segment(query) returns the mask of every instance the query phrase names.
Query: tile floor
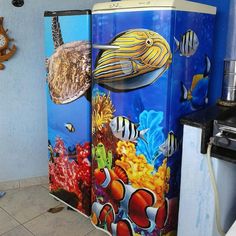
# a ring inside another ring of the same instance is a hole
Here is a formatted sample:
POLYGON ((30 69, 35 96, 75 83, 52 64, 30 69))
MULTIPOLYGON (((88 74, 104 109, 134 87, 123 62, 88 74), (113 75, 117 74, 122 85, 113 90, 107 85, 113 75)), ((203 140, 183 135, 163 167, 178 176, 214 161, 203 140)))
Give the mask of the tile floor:
POLYGON ((89 219, 76 212, 67 210, 67 207, 59 202, 49 195, 47 186, 39 185, 40 186, 35 186, 10 190, 6 191, 6 195, 2 198, 0 198, 0 236, 55 236, 105 236, 107 234, 94 228, 89 219), (61 212, 53 214, 47 212, 48 209, 60 205, 65 207, 61 212))

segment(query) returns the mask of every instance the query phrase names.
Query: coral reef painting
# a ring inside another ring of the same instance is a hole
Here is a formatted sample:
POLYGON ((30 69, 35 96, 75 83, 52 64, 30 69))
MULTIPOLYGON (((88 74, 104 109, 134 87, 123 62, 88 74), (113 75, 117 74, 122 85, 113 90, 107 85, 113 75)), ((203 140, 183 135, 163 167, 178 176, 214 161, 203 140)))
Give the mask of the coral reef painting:
POLYGON ((109 94, 108 95, 102 94, 101 96, 98 92, 95 97, 92 100, 93 111, 92 112, 92 132, 94 133, 97 131, 101 131, 104 126, 108 124, 111 120, 113 116, 113 114, 115 110, 113 105, 109 94))
POLYGON ((169 231, 173 226, 169 227, 171 221, 176 221, 177 213, 169 215, 169 210, 176 211, 177 198, 169 199, 165 196, 169 193, 169 183, 171 176, 171 169, 168 165, 168 158, 158 153, 159 147, 165 140, 162 124, 163 120, 163 112, 151 111, 144 110, 139 116, 139 123, 134 128, 137 126, 137 132, 145 131, 143 138, 137 137, 137 141, 123 141, 122 135, 115 137, 111 123, 124 131, 126 127, 133 127, 130 120, 121 116, 116 116, 115 106, 112 102, 110 94, 103 94, 96 93, 93 103, 93 135, 92 160, 93 164, 92 217, 92 222, 98 226, 108 230, 111 234, 114 227, 125 235, 135 235, 141 234, 156 235, 162 232, 169 231), (111 214, 107 219, 101 216, 111 214))
POLYGON ((46 82, 47 102, 48 124, 49 178, 49 188, 50 194, 77 211, 87 216, 91 215, 91 184, 92 180, 91 173, 91 100, 90 96, 91 78, 91 59, 90 16, 89 11, 70 11, 60 12, 45 12, 45 24, 46 60, 47 78, 46 82))
POLYGON ((115 236, 176 236, 177 232, 180 183, 182 142, 183 128, 180 123, 180 117, 203 107, 208 103, 208 84, 210 79, 211 57, 211 50, 209 46, 212 42, 212 35, 213 29, 208 22, 213 22, 213 15, 166 10, 131 11, 125 11, 93 13, 93 22, 92 73, 93 77, 92 100, 92 202, 91 216, 92 223, 97 227, 115 236))
POLYGON ((66 148, 62 139, 57 136, 55 146, 53 149, 49 163, 49 189, 52 194, 58 197, 63 200, 76 209, 86 214, 86 215, 90 215, 90 204, 91 178, 91 165, 89 160, 90 154, 90 144, 86 143, 82 145, 78 144, 76 146, 76 151, 74 156, 70 156, 66 148), (73 196, 71 200, 69 196, 73 196))
POLYGON ((145 136, 147 142, 139 142, 136 148, 137 150, 137 154, 144 154, 147 159, 147 161, 151 164, 155 165, 155 162, 157 162, 158 153, 158 149, 160 145, 164 142, 165 136, 164 136, 162 123, 163 121, 163 112, 157 112, 153 110, 149 111, 144 110, 139 116, 140 126, 140 129, 149 129, 145 136))

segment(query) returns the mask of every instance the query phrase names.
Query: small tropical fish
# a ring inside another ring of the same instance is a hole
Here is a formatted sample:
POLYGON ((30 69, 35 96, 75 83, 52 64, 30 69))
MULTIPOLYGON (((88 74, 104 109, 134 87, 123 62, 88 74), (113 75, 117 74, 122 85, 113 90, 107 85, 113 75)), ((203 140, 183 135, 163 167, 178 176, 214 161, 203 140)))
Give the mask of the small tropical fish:
POLYGON ((110 126, 114 136, 119 139, 125 141, 137 142, 137 138, 141 138, 142 139, 146 142, 144 135, 148 130, 148 129, 143 130, 139 131, 138 129, 138 125, 137 125, 132 122, 127 118, 122 116, 118 116, 114 118, 113 118, 110 123, 110 126))
POLYGON ((50 156, 50 161, 52 161, 54 156, 54 151, 52 146, 50 140, 48 140, 48 149, 50 156))
POLYGON ((175 135, 173 131, 170 131, 168 134, 168 136, 166 140, 159 148, 159 149, 165 157, 169 157, 171 156, 179 149, 180 143, 175 135))
POLYGON ((93 45, 93 47, 101 50, 97 57, 95 68, 93 75, 95 81, 105 87, 119 91, 135 89, 146 86, 156 81, 168 68, 172 60, 172 56, 169 45, 163 37, 156 32, 145 29, 133 29, 120 33, 111 41, 109 45, 93 45), (141 75, 156 71, 151 76, 141 77, 141 75))
POLYGON ((72 123, 66 123, 65 125, 66 129, 70 132, 75 132, 75 129, 72 123))
POLYGON ((193 55, 194 55, 198 48, 199 44, 199 40, 197 35, 194 31, 190 30, 189 30, 184 34, 182 35, 180 41, 178 41, 175 37, 174 39, 177 46, 177 51, 178 49, 180 51, 180 55, 183 56, 189 57, 193 55))
POLYGON ((192 85, 191 83, 191 88, 188 90, 182 81, 181 84, 182 94, 181 101, 185 101, 187 100, 191 101, 192 105, 195 107, 199 107, 205 105, 208 101, 207 97, 209 80, 208 76, 210 72, 211 67, 211 63, 209 58, 210 57, 206 56, 205 61, 205 70, 203 74, 197 74, 193 76, 192 85))
POLYGON ((109 183, 110 185, 112 181, 116 179, 120 179, 126 184, 128 184, 129 180, 128 181, 128 176, 126 172, 123 168, 119 166, 115 166, 115 168, 113 169, 104 168, 100 169, 96 169, 94 172, 94 175, 97 182, 100 185, 104 188, 108 187, 109 183))
POLYGON ((51 152, 53 152, 53 148, 51 144, 51 142, 52 141, 48 140, 48 150, 51 152))

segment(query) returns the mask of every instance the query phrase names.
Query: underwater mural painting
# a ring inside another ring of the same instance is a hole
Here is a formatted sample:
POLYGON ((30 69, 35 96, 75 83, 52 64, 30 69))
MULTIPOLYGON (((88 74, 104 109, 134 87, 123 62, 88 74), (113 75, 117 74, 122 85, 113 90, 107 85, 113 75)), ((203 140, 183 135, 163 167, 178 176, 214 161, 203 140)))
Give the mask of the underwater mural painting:
POLYGON ((90 15, 89 11, 62 11, 60 12, 45 12, 45 31, 47 82, 46 86, 47 96, 48 120, 48 140, 49 162, 49 189, 51 194, 74 209, 89 217, 91 210, 91 130, 90 126, 91 108, 90 90, 91 82, 91 48, 90 15))
POLYGON ((147 10, 137 12, 133 11, 115 12, 93 12, 92 67, 93 82, 92 93, 92 206, 91 220, 95 226, 115 236, 143 235, 154 236, 177 236, 179 192, 180 188, 181 156, 182 137, 183 129, 179 122, 180 117, 203 107, 207 105, 208 85, 211 65, 210 60, 212 53, 211 48, 212 42, 214 15, 165 10, 147 10), (110 22, 116 22, 115 26, 110 22))

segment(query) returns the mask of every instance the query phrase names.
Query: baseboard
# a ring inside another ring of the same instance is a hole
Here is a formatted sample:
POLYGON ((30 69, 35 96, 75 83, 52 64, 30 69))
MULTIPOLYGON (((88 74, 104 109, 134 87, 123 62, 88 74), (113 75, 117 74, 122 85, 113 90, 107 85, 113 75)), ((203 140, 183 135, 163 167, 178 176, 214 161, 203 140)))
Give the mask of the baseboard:
POLYGON ((21 188, 33 186, 38 185, 47 185, 48 183, 48 176, 41 176, 39 177, 35 177, 23 179, 18 180, 6 181, 0 182, 0 191, 5 191, 5 190, 21 188))

